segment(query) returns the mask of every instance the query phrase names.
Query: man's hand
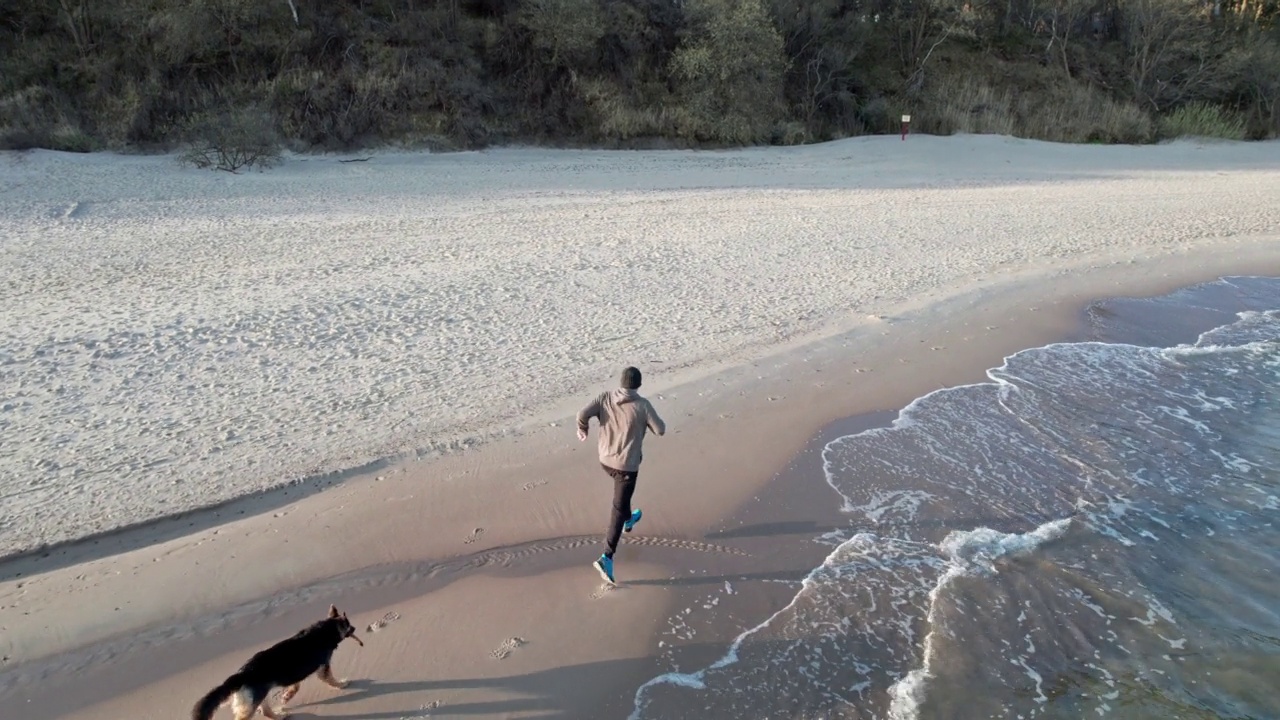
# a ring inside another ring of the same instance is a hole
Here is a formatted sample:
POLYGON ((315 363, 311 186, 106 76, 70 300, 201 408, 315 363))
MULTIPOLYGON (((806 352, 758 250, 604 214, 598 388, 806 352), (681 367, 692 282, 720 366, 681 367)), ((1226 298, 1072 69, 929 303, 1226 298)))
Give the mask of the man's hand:
POLYGON ((577 436, 580 441, 586 441, 588 437, 587 431, 580 428, 577 431, 577 436))

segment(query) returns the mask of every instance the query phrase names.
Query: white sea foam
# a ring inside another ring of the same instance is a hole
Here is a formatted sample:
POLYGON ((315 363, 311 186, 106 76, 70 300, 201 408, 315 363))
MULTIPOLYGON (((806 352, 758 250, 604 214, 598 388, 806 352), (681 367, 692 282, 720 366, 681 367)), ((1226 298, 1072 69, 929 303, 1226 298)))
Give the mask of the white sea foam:
POLYGON ((936 616, 939 606, 939 595, 950 582, 964 574, 965 570, 960 564, 952 564, 941 576, 937 584, 929 593, 929 608, 926 619, 931 628, 923 639, 922 653, 923 661, 920 667, 911 670, 900 680, 892 684, 887 690, 890 698, 889 715, 892 720, 915 720, 918 716, 919 708, 925 697, 927 683, 930 676, 930 667, 935 656, 934 635, 936 624, 936 616))
POLYGON ((846 512, 859 512, 865 515, 867 519, 873 522, 881 522, 888 512, 899 516, 906 522, 913 521, 920 506, 935 497, 929 493, 917 490, 895 490, 876 493, 868 504, 846 507, 846 512))
POLYGON ((1016 557, 1028 554, 1044 544, 1060 538, 1070 526, 1072 518, 1063 518, 1042 525, 1026 533, 1002 533, 983 527, 967 531, 953 531, 940 543, 940 548, 959 566, 966 570, 973 569, 987 573, 996 572, 995 561, 1003 557, 1016 557))
MULTIPOLYGON (((935 659, 934 634, 937 630, 937 616, 940 596, 946 586, 957 578, 968 574, 983 575, 997 572, 995 561, 1003 557, 1017 557, 1027 555, 1044 544, 1061 537, 1069 529, 1071 518, 1065 518, 1044 524, 1026 533, 1001 533, 985 527, 967 531, 953 531, 939 544, 939 548, 949 559, 950 565, 929 594, 929 608, 927 619, 930 629, 923 640, 923 663, 889 688, 891 702, 889 710, 892 720, 915 720, 926 693, 932 665, 935 659)), ((1035 672, 1022 663, 1030 675, 1035 672)), ((1038 690, 1040 679, 1037 674, 1036 679, 1038 690)))
MULTIPOLYGON (((757 625, 739 634, 730 645, 725 654, 708 667, 692 673, 670 672, 654 677, 640 686, 635 693, 633 709, 628 720, 640 720, 646 705, 645 696, 652 687, 663 685, 673 685, 701 691, 706 687, 703 679, 707 673, 726 667, 738 662, 738 652, 744 642, 753 635, 767 627, 776 619, 794 607, 804 593, 813 587, 814 578, 842 549, 837 547, 828 557, 824 564, 813 570, 802 580, 802 587, 788 604, 757 625)), ((857 536, 865 541, 874 542, 874 536, 857 536)))

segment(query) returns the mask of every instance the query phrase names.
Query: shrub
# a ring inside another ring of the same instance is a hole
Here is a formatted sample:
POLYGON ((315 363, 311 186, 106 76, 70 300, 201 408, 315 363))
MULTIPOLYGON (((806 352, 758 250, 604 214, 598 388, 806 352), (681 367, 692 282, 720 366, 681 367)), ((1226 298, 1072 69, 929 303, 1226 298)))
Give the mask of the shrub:
POLYGON ((1110 96, 1094 87, 1074 80, 1067 80, 1046 86, 1044 93, 1027 93, 1019 96, 1020 133, 1025 137, 1047 140, 1056 142, 1141 144, 1151 142, 1155 135, 1153 122, 1149 114, 1134 102, 1110 96))
POLYGON ((1013 135, 1017 134, 1013 95, 1006 91, 999 91, 987 83, 978 80, 966 79, 958 82, 943 82, 924 96, 921 111, 913 114, 917 116, 916 125, 923 132, 945 135, 957 133, 1013 135))
POLYGON ((941 82, 924 96, 921 109, 917 113, 920 130, 939 134, 964 133, 992 133, 1057 142, 1124 143, 1145 143, 1153 139, 1151 118, 1133 103, 1114 99, 1091 87, 1070 79, 1029 87, 1017 92, 1011 89, 1001 89, 979 79, 967 78, 941 82))
POLYGON ((28 129, 8 126, 0 128, 0 151, 24 151, 43 147, 41 139, 28 129))
POLYGON ((1244 140, 1246 133, 1245 121, 1237 115, 1225 109, 1203 102, 1194 102, 1180 107, 1160 120, 1161 135, 1168 138, 1193 137, 1216 138, 1230 140, 1244 140))
POLYGON ((583 98, 590 112, 596 140, 614 143, 648 138, 671 137, 677 134, 680 127, 686 127, 695 122, 681 105, 673 101, 663 102, 651 105, 634 102, 614 83, 601 80, 584 81, 583 98))
POLYGON ((52 150, 77 153, 88 153, 97 148, 97 144, 91 137, 81 130, 68 124, 61 124, 50 131, 47 137, 45 147, 52 150))
POLYGON ((68 152, 89 152, 96 148, 94 141, 75 124, 70 121, 60 107, 59 97, 45 87, 30 87, 0 100, 0 150, 24 150, 40 148, 68 152))
POLYGON ((875 134, 893 132, 893 126, 891 122, 892 109, 888 100, 880 96, 863 99, 859 104, 857 111, 857 121, 869 132, 875 134))
POLYGON ((188 130, 188 147, 179 157, 180 163, 202 169, 214 169, 235 173, 244 168, 267 168, 277 166, 281 160, 280 142, 270 118, 266 113, 250 108, 197 116, 188 130))

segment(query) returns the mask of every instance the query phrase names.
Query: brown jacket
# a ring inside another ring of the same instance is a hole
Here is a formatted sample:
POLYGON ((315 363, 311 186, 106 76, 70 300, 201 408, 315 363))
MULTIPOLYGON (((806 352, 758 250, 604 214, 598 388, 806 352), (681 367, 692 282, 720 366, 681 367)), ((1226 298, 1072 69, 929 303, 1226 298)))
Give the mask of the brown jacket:
POLYGON ((594 417, 600 424, 598 451, 601 464, 625 472, 637 472, 642 459, 642 442, 647 430, 662 436, 665 432, 665 424, 648 399, 641 396, 634 390, 620 388, 600 394, 577 414, 577 424, 579 429, 585 432, 589 429, 589 420, 594 417))

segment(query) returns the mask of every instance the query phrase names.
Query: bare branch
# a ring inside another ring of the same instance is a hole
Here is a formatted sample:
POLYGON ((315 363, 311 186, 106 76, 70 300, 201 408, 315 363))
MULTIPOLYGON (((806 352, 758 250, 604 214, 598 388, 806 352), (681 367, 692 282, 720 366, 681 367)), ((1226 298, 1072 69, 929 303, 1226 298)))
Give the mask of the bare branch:
POLYGON ((952 34, 952 27, 947 27, 919 61, 917 68, 908 81, 908 88, 917 89, 923 84, 925 67, 933 52, 952 34))

